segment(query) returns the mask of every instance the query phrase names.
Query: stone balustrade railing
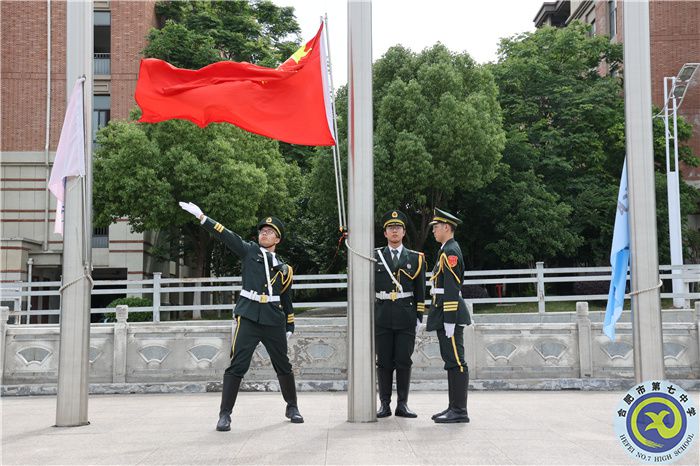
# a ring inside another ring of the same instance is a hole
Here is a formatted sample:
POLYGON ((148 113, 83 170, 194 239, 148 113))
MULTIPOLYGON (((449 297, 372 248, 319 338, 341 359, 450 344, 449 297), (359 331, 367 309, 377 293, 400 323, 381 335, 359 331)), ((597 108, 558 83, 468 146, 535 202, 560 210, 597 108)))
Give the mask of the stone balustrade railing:
MULTIPOLYGON (((586 389, 629 388, 634 377, 632 335, 629 313, 625 313, 617 328, 618 340, 612 343, 602 332, 602 312, 589 313, 587 302, 578 302, 574 313, 474 315, 475 324, 465 330, 465 347, 473 388, 571 388, 586 389)), ((89 353, 91 391, 118 393, 158 391, 216 391, 229 361, 233 329, 231 321, 128 322, 128 307, 118 306, 116 323, 92 324, 89 353)), ((47 393, 55 393, 58 365, 59 326, 55 324, 19 325, 8 324, 9 309, 0 307, 0 368, 3 395, 47 393)), ((290 355, 301 390, 345 390, 348 353, 346 318, 311 318, 297 317, 296 334, 289 340, 290 355)), ((693 310, 663 312, 664 353, 667 378, 677 381, 689 389, 700 389, 700 339, 698 335, 700 307, 699 301, 693 310)), ((446 386, 435 332, 422 332, 417 335, 412 380, 414 389, 440 389, 446 386)), ((277 390, 276 378, 264 346, 258 346, 243 388, 257 390, 277 390)))

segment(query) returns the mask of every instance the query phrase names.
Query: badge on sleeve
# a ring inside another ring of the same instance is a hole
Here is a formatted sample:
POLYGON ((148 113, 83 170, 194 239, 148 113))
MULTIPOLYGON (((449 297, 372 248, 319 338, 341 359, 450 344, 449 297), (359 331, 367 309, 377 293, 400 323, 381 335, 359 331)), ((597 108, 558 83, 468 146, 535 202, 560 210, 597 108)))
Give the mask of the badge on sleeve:
POLYGON ((451 255, 447 257, 448 261, 448 264, 453 268, 457 265, 458 261, 458 257, 455 255, 451 255))

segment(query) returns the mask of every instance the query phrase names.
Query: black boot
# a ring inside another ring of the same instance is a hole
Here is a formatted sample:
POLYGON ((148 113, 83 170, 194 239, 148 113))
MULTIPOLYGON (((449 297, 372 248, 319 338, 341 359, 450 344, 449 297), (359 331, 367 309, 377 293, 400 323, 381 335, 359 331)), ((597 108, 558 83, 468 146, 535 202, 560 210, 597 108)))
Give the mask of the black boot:
POLYGON ((242 379, 243 378, 228 374, 224 374, 222 393, 222 398, 220 407, 219 418, 216 428, 217 431, 230 431, 231 415, 235 403, 242 379))
POLYGON ((403 369, 398 369, 397 367, 396 372, 397 398, 398 398, 397 405, 395 412, 395 415, 401 417, 416 418, 417 414, 408 408, 407 403, 410 385, 411 368, 403 369))
POLYGON ((283 397, 287 404, 285 415, 292 423, 301 423, 305 422, 298 409, 297 402, 296 388, 295 384, 294 373, 283 375, 278 375, 279 384, 283 397))
POLYGON ((448 407, 444 410, 431 416, 431 419, 434 420, 438 417, 443 415, 447 413, 453 406, 454 401, 453 400, 453 390, 452 386, 454 385, 454 371, 447 371, 448 389, 448 407))
POLYGON ((465 366, 464 372, 460 372, 459 369, 453 369, 449 372, 455 372, 452 386, 453 396, 453 406, 444 414, 435 418, 433 422, 440 423, 466 423, 470 422, 467 411, 467 406, 468 374, 468 370, 465 366))
POLYGON ((390 405, 392 389, 393 369, 379 368, 377 370, 377 377, 378 389, 381 406, 377 413, 377 418, 391 417, 392 413, 390 405))

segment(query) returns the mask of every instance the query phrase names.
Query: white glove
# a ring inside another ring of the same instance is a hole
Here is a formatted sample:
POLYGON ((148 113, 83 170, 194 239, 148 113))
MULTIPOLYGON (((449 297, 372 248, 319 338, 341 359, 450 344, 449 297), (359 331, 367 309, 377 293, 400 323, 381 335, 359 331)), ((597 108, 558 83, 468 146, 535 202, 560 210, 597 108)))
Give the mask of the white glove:
POLYGON ((179 202, 180 207, 184 210, 192 214, 193 215, 198 219, 202 220, 203 215, 204 215, 202 211, 198 206, 193 203, 189 202, 187 203, 183 202, 179 202))
POLYGON ((452 323, 444 323, 443 326, 444 324, 445 333, 447 338, 452 338, 454 334, 456 324, 452 323))
POLYGON ((416 325, 415 332, 418 334, 421 328, 421 321, 417 319, 416 320, 416 325))
POLYGON ((293 332, 287 331, 286 334, 287 341, 290 338, 293 333, 293 332))

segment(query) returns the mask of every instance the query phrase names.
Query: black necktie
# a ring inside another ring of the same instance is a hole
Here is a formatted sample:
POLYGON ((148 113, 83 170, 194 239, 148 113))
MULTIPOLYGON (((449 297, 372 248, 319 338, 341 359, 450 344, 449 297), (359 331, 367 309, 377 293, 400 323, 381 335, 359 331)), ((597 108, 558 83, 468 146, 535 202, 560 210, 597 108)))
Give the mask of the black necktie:
POLYGON ((398 265, 398 250, 394 249, 392 249, 392 264, 394 269, 396 269, 398 265))

